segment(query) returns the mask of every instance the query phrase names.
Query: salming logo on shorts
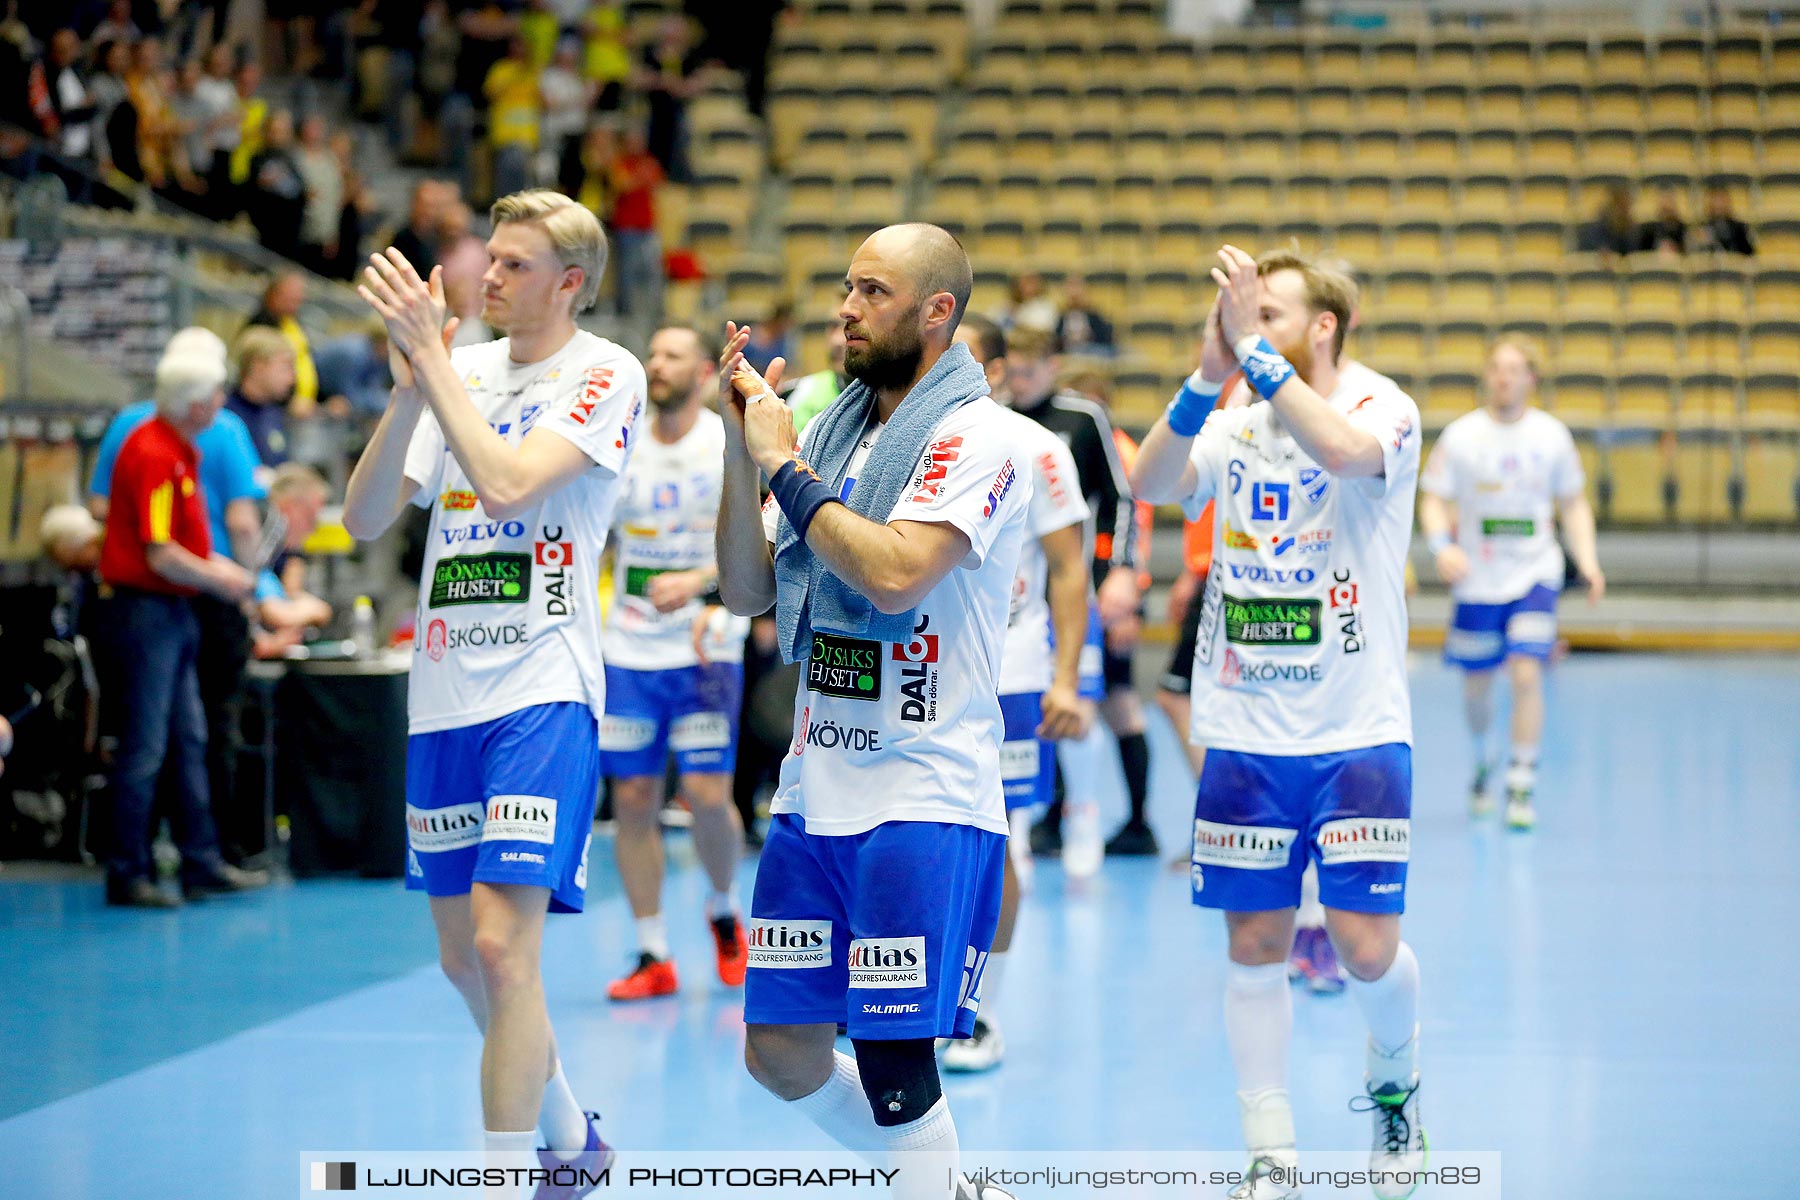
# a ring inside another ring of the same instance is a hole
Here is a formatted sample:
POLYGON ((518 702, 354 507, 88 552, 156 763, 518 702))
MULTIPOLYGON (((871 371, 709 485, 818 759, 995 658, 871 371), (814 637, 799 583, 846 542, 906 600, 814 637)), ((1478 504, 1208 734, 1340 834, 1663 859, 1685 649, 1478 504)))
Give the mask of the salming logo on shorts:
POLYGON ((612 752, 627 752, 641 750, 649 746, 655 738, 657 728, 655 720, 615 716, 609 714, 603 717, 600 725, 599 744, 602 750, 612 752))
POLYGON ((1298 831, 1294 829, 1225 824, 1195 819, 1192 863, 1255 870, 1273 870, 1287 866, 1298 831))
POLYGON ((557 800, 549 797, 505 795, 492 797, 488 802, 486 816, 481 835, 483 841, 524 841, 548 845, 555 843, 557 800))
POLYGON ((769 969, 798 969, 830 966, 832 959, 832 922, 828 920, 786 920, 752 917, 746 925, 747 967, 769 969))
POLYGON ((1350 862, 1383 862, 1404 863, 1409 861, 1410 839, 1410 820, 1406 818, 1374 818, 1354 817, 1328 821, 1322 824, 1317 835, 1321 864, 1326 866, 1350 862))
POLYGON ((1039 753, 1041 748, 1035 738, 1001 742, 999 753, 999 766, 1001 779, 1010 781, 1037 777, 1040 769, 1039 753))
POLYGON ((432 853, 464 849, 477 845, 483 837, 484 807, 476 802, 435 809, 424 809, 408 804, 406 814, 410 851, 432 853))
POLYGON ((980 985, 988 954, 971 945, 967 949, 964 969, 962 975, 959 998, 959 1008, 968 1008, 971 1012, 978 1012, 980 1000, 980 985))
POLYGON ((675 720, 671 727, 669 743, 672 750, 683 751, 721 749, 730 744, 730 725, 727 717, 720 713, 693 713, 675 720))
POLYGON ((921 936, 897 938, 856 939, 851 942, 847 962, 849 971, 848 986, 854 989, 897 989, 926 987, 927 973, 925 939, 921 936))

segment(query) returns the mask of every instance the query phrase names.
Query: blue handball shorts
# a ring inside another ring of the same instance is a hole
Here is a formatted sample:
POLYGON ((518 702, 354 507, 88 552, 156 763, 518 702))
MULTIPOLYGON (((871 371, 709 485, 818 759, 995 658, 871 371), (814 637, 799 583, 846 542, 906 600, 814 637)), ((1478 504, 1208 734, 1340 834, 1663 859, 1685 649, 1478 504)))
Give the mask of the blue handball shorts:
POLYGON ((1042 720, 1042 694, 1033 692, 999 696, 1004 731, 1000 752, 1000 768, 1007 811, 1048 804, 1053 794, 1055 759, 1053 744, 1038 739, 1036 731, 1042 720))
POLYGON ((735 767, 744 670, 740 663, 715 663, 663 670, 642 671, 606 665, 606 710, 601 725, 602 772, 611 779, 652 776, 662 780, 671 750, 680 774, 731 774, 735 767))
POLYGON ((1547 660, 1557 639, 1556 605, 1559 597, 1558 589, 1540 584, 1516 601, 1500 604, 1456 603, 1446 637, 1444 652, 1445 661, 1471 671, 1488 670, 1497 667, 1508 657, 1521 656, 1547 660))
POLYGON ((409 736, 406 770, 408 845, 406 887, 436 896, 467 895, 473 882, 549 887, 551 912, 578 912, 583 910, 589 846, 600 775, 597 726, 587 704, 560 702, 529 707, 482 724, 409 736))
POLYGON ((998 919, 1006 836, 970 826, 927 822, 890 822, 858 835, 823 836, 806 833, 801 816, 784 812, 773 817, 759 863, 747 933, 749 948, 744 1017, 747 1024, 845 1023, 850 1037, 877 1040, 971 1036, 979 1002, 981 978, 998 919))
POLYGON ((1401 742, 1315 756, 1273 756, 1212 749, 1207 753, 1196 801, 1191 882, 1194 904, 1236 912, 1256 912, 1298 906, 1303 875, 1308 859, 1317 863, 1320 900, 1327 907, 1368 914, 1403 913, 1410 836, 1411 748, 1401 742))

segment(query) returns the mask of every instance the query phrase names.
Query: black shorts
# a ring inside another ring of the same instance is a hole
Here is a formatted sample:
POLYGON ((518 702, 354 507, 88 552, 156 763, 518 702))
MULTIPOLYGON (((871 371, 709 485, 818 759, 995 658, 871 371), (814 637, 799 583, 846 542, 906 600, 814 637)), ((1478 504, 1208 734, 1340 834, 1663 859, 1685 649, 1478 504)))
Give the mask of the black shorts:
POLYGON ((1197 640, 1197 636, 1205 589, 1203 582, 1190 601, 1183 619, 1177 644, 1167 668, 1159 681, 1160 690, 1179 695, 1189 695, 1197 640))

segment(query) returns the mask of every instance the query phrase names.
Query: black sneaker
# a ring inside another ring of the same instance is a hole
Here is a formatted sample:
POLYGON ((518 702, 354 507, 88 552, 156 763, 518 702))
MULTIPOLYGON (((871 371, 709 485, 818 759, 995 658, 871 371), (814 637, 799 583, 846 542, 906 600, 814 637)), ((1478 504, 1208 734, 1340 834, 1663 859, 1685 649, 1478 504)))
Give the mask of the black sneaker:
POLYGON ((1029 839, 1031 853, 1035 856, 1045 856, 1052 857, 1060 855, 1063 847, 1062 832, 1059 826, 1053 824, 1046 818, 1033 825, 1030 830, 1029 839))
POLYGON ((1128 821, 1106 842, 1105 851, 1108 856, 1154 856, 1160 851, 1153 832, 1147 823, 1128 821))

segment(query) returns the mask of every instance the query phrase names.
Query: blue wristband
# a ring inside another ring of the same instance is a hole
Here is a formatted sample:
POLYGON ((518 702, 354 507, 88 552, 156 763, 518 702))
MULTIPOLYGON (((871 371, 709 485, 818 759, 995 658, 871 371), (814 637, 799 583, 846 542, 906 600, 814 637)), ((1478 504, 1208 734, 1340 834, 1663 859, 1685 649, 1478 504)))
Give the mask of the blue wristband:
POLYGON ((1193 437, 1199 433, 1206 419, 1216 406, 1222 387, 1200 380, 1197 388, 1195 377, 1189 376, 1165 411, 1165 418, 1171 431, 1180 437, 1193 437))
POLYGON ((780 467, 770 481, 770 490, 778 505, 788 518, 800 539, 804 541, 808 529, 818 510, 827 504, 841 502, 833 490, 808 468, 803 468, 798 460, 791 459, 780 467))
POLYGON ((1281 386, 1296 374, 1292 365, 1270 345, 1266 338, 1256 335, 1245 335, 1234 348, 1246 378, 1262 398, 1271 400, 1281 386))

